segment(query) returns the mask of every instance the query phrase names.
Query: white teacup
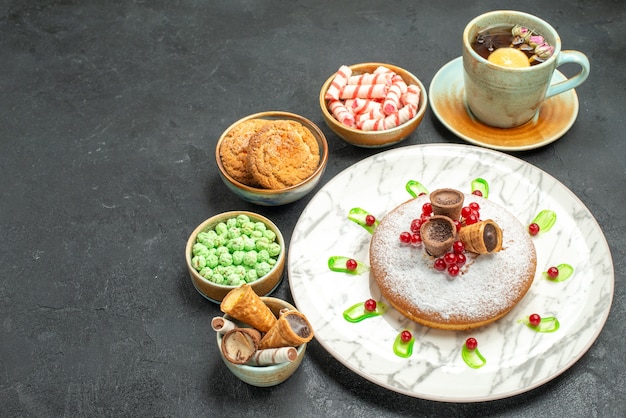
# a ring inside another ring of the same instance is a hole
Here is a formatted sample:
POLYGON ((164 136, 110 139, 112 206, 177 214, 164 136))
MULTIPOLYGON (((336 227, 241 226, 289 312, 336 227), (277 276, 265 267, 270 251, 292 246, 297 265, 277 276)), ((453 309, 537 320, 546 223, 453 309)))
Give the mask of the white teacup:
POLYGON ((489 12, 475 18, 467 24, 463 34, 463 58, 465 91, 467 104, 472 114, 479 120, 488 125, 503 128, 510 128, 522 125, 532 119, 538 112, 544 100, 578 86, 587 79, 590 68, 589 60, 582 52, 569 50, 562 51, 559 35, 553 27, 538 17, 522 12, 503 10, 489 12), (509 68, 495 64, 482 57, 473 49, 471 44, 478 33, 489 27, 510 26, 523 26, 542 36, 554 50, 551 56, 542 63, 522 68, 509 68), (556 68, 566 63, 577 63, 581 68, 580 72, 570 78, 551 86, 551 80, 556 68))

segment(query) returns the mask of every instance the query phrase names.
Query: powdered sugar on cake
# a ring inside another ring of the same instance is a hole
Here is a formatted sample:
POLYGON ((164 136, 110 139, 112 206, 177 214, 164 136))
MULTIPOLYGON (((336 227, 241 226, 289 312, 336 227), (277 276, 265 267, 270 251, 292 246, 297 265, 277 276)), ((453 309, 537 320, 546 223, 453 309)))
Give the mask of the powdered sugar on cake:
POLYGON ((412 220, 419 217, 424 203, 429 201, 428 196, 421 196, 397 207, 383 219, 373 235, 370 250, 370 261, 372 272, 376 278, 383 294, 392 304, 402 306, 410 316, 420 317, 424 315, 437 322, 470 323, 498 317, 507 312, 524 296, 533 279, 536 266, 535 249, 526 229, 515 217, 499 205, 477 196, 466 194, 464 205, 474 202, 480 203, 480 219, 493 219, 503 231, 503 248, 500 252, 476 256, 469 252, 467 262, 461 269, 461 273, 454 278, 433 268, 434 258, 428 255, 423 248, 404 244, 399 239, 400 233, 408 230, 412 220))

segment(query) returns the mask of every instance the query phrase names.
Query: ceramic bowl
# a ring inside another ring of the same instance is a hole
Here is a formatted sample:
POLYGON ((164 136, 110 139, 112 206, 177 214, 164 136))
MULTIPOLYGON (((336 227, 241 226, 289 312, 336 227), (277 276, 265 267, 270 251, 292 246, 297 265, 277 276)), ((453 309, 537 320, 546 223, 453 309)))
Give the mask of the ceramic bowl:
POLYGON ((328 146, 326 138, 321 130, 311 121, 301 116, 292 113, 279 111, 268 111, 250 115, 243 118, 234 123, 225 130, 218 140, 216 148, 216 160, 220 175, 225 185, 233 192, 241 198, 252 203, 265 206, 276 206, 291 203, 301 198, 313 190, 320 180, 325 170, 328 159, 328 146), (320 154, 320 162, 313 174, 299 184, 281 189, 267 189, 249 186, 238 181, 228 174, 224 167, 220 154, 220 147, 228 133, 239 124, 250 119, 283 120, 290 120, 297 121, 310 130, 318 143, 320 154))
POLYGON ((328 107, 328 102, 324 97, 336 74, 332 74, 323 85, 320 91, 319 102, 324 120, 330 129, 341 138, 345 141, 356 146, 368 148, 373 148, 389 146, 397 143, 405 139, 412 134, 421 122, 428 106, 427 92, 421 81, 415 76, 409 72, 399 67, 393 65, 381 63, 362 63, 349 66, 352 71, 352 75, 356 75, 373 72, 378 66, 385 66, 401 76, 404 81, 408 84, 413 84, 418 85, 421 91, 419 104, 417 112, 413 118, 401 125, 387 130, 377 131, 365 131, 343 125, 334 117, 328 107))
POLYGON ((260 296, 265 296, 273 292, 280 283, 282 279, 284 270, 286 255, 286 248, 284 239, 278 227, 269 219, 259 214, 245 211, 231 211, 218 214, 206 220, 196 227, 189 237, 185 250, 185 257, 188 270, 192 282, 198 292, 203 296, 209 300, 216 303, 220 303, 226 294, 239 285, 231 285, 217 284, 202 276, 192 263, 193 257, 193 247, 197 240, 197 236, 201 232, 214 229, 217 224, 224 222, 239 215, 245 215, 249 217, 251 221, 264 223, 266 227, 276 234, 276 241, 280 246, 280 252, 276 258, 276 262, 268 273, 249 283, 253 290, 260 296))
MULTIPOLYGON (((297 347, 297 358, 292 362, 288 362, 274 365, 264 366, 255 366, 234 364, 226 359, 223 354, 221 349, 222 339, 222 334, 217 333, 217 347, 223 361, 229 370, 236 376, 243 381, 253 386, 264 387, 273 386, 281 383, 288 379, 297 369, 303 360, 307 344, 303 344, 297 347)), ((261 297, 263 301, 278 318, 281 309, 286 308, 293 310, 297 309, 294 306, 283 300, 271 297, 261 297)), ((225 317, 233 321, 227 314, 225 317)))

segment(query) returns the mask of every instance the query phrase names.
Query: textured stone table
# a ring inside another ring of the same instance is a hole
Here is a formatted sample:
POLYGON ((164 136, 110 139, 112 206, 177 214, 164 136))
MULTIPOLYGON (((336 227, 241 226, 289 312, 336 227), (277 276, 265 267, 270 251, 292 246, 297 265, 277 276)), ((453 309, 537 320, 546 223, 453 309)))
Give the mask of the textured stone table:
MULTIPOLYGON (((439 68, 461 54, 460 40, 463 27, 473 17, 490 9, 481 2, 269 1, 32 1, 0 1, 0 308, 0 416, 524 416, 616 417, 626 415, 625 264, 626 142, 623 127, 626 44, 623 6, 617 2, 576 3, 527 1, 519 6, 553 24, 561 35, 564 48, 584 51, 593 63, 589 80, 577 90, 581 110, 573 127, 558 141, 537 150, 510 153, 556 177, 588 207, 601 227, 612 252, 615 274, 615 293, 611 312, 601 335, 582 358, 564 373, 535 390, 509 398, 481 403, 443 403, 410 397, 379 387, 343 366, 314 340, 301 367, 286 383, 272 388, 254 388, 239 381, 222 365, 208 321, 220 311, 196 292, 187 275, 183 254, 186 239, 195 226, 215 213, 237 209, 258 211, 278 223, 287 241, 312 195, 291 205, 274 208, 256 207, 237 198, 220 182, 214 160, 215 143, 223 130, 240 117, 265 110, 287 110, 315 121, 327 135, 331 155, 322 184, 360 160, 382 151, 347 146, 324 125, 318 105, 318 91, 324 80, 342 64, 370 61, 390 62, 414 72, 427 86, 439 68)), ((466 143, 447 130, 429 110, 417 131, 394 149, 413 144, 466 143)), ((274 295, 292 301, 287 273, 274 295)))

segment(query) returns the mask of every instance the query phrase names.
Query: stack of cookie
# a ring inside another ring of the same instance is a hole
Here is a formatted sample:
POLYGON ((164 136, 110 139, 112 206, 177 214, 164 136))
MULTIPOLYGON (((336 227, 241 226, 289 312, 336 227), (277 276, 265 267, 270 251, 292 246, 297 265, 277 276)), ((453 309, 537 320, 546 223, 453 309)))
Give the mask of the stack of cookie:
POLYGON ((297 185, 311 176, 318 167, 320 160, 320 151, 318 143, 310 130, 297 121, 287 120, 249 119, 234 126, 226 135, 221 143, 219 150, 220 157, 224 168, 229 175, 237 181, 251 187, 267 189, 282 189, 297 185))

